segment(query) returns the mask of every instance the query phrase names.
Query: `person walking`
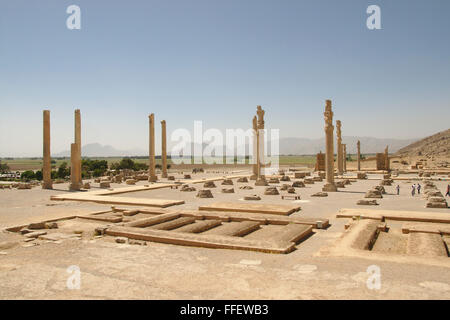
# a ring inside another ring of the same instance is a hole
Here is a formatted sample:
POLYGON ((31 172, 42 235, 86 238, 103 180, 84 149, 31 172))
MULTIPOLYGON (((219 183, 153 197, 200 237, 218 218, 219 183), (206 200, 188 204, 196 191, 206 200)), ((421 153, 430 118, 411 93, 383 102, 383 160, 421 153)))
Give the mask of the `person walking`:
POLYGON ((450 184, 448 184, 447 189, 446 196, 450 196, 450 184))
POLYGON ((419 183, 417 186, 417 190, 418 196, 420 194, 421 186, 419 183))
POLYGON ((400 187, 398 184, 396 187, 397 194, 398 196, 400 191, 400 187))
POLYGON ((416 188, 415 183, 413 186, 412 184, 412 188, 411 193, 413 197, 415 194, 416 188))

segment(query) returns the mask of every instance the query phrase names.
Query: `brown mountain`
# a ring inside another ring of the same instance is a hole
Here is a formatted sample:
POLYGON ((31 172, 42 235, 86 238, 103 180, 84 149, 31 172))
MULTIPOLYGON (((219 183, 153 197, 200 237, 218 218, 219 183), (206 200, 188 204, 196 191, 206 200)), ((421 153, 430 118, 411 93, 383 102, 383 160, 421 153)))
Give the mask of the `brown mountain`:
POLYGON ((450 156, 450 129, 446 130, 420 140, 400 149, 396 154, 403 156, 450 156))

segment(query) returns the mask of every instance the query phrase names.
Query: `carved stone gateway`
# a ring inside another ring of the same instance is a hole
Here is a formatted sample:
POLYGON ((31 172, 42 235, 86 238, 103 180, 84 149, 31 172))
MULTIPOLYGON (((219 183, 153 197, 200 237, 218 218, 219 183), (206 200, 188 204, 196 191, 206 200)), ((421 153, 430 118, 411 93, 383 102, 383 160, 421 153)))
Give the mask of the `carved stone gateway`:
POLYGON ((326 183, 322 190, 329 192, 337 192, 337 187, 335 186, 334 179, 334 133, 332 105, 331 100, 326 100, 326 105, 324 114, 325 126, 326 153, 325 157, 326 163, 326 183))

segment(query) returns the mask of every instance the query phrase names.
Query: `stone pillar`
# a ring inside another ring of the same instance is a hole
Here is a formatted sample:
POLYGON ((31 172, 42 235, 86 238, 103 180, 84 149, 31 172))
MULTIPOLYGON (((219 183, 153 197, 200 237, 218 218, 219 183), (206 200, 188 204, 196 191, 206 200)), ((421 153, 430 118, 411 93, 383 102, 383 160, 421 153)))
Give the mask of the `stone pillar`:
POLYGON ((339 120, 336 121, 337 135, 337 162, 338 174, 341 175, 343 174, 343 149, 342 145, 341 126, 341 121, 339 120))
POLYGON ((348 171, 346 169, 346 160, 347 156, 346 149, 346 144, 342 144, 343 148, 343 170, 344 172, 348 171))
POLYGON ((149 115, 149 176, 148 180, 149 182, 153 182, 157 181, 157 178, 155 172, 155 136, 154 119, 154 115, 153 113, 149 115))
POLYGON ((42 189, 52 189, 51 168, 51 164, 50 141, 50 110, 44 110, 43 113, 43 165, 42 170, 43 180, 42 189))
POLYGON ((161 155, 162 161, 162 178, 166 178, 168 177, 167 168, 167 155, 166 136, 166 121, 164 120, 161 121, 162 137, 162 151, 161 155))
POLYGON ((357 170, 359 171, 361 170, 360 161, 360 142, 358 139, 357 144, 357 170))
POLYGON ((77 168, 77 175, 78 173, 77 179, 79 184, 82 185, 82 180, 81 159, 81 117, 80 110, 76 108, 75 113, 75 144, 77 144, 77 153, 78 153, 77 157, 78 161, 76 164, 77 168))
POLYGON ((75 143, 72 143, 71 146, 71 183, 69 188, 74 191, 76 190, 80 190, 81 188, 81 184, 78 179, 79 175, 79 170, 78 163, 80 162, 78 150, 79 146, 75 143))
POLYGON ((264 118, 265 111, 260 107, 262 106, 257 106, 257 178, 255 184, 257 186, 265 186, 269 184, 266 181, 265 176, 262 172, 262 168, 264 167, 264 129, 265 125, 264 118))
POLYGON ((337 188, 334 182, 334 133, 333 118, 332 105, 331 100, 326 100, 326 105, 324 114, 325 126, 325 132, 326 152, 325 156, 326 162, 326 183, 322 190, 328 192, 336 192, 337 188))
POLYGON ((386 146, 384 154, 384 156, 385 160, 384 158, 385 166, 384 164, 385 170, 390 171, 390 161, 388 151, 388 146, 386 146))
POLYGON ((258 145, 257 130, 258 130, 257 123, 257 117, 255 116, 254 115, 252 123, 253 135, 253 151, 252 149, 253 155, 252 174, 253 175, 249 178, 252 180, 256 180, 258 175, 258 166, 257 162, 258 156, 258 150, 257 143, 258 145))

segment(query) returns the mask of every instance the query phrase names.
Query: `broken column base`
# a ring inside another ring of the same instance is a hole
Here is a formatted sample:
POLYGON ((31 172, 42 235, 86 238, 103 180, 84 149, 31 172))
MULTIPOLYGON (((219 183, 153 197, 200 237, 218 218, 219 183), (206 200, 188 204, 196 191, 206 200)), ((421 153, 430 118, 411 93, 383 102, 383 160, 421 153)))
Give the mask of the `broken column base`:
POLYGON ((53 189, 52 182, 47 182, 49 183, 43 183, 42 185, 42 189, 53 189))
POLYGON ((72 191, 80 191, 82 186, 80 183, 71 183, 69 187, 69 190, 72 191))
POLYGON ((151 182, 156 182, 158 180, 157 176, 149 176, 148 181, 151 182))
POLYGON ((255 185, 256 186, 268 186, 268 184, 266 180, 264 179, 266 178, 260 178, 256 180, 255 185))
POLYGON ((337 188, 336 185, 329 183, 327 183, 327 185, 326 183, 322 189, 322 191, 327 192, 337 192, 337 188))

